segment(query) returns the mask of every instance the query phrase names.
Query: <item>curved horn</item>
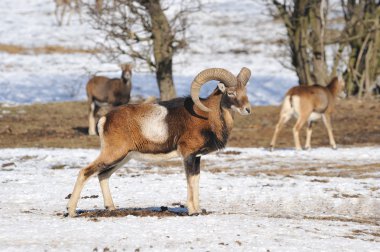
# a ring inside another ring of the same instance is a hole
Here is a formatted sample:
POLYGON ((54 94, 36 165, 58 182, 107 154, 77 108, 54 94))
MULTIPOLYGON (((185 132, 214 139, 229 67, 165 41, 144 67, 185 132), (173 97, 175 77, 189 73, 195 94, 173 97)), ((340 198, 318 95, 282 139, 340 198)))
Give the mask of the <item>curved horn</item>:
POLYGON ((251 72, 248 68, 244 67, 243 67, 239 73, 237 77, 238 81, 245 86, 247 83, 251 75, 251 72))
POLYGON ((191 85, 191 97, 194 103, 202 110, 206 112, 210 112, 211 110, 205 106, 200 102, 199 96, 200 90, 202 85, 209 81, 214 80, 215 80, 219 81, 223 83, 227 86, 236 86, 237 84, 237 80, 235 76, 227 70, 226 69, 218 68, 211 68, 202 71, 196 76, 191 85))

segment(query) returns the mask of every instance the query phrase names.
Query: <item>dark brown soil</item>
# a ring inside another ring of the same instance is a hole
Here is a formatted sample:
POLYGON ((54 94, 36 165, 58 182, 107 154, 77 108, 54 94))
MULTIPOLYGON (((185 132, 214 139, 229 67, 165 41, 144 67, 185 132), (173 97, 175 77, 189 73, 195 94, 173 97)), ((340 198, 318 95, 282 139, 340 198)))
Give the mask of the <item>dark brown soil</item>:
MULTIPOLYGON (((79 148, 99 148, 99 141, 97 136, 88 136, 87 106, 85 102, 64 102, 62 103, 38 104, 26 106, 9 107, 0 105, 0 148, 11 147, 56 147, 79 148)), ((380 144, 380 100, 373 98, 365 101, 360 101, 355 99, 338 101, 335 113, 333 117, 333 130, 338 145, 373 145, 380 144)), ((246 117, 236 115, 235 125, 227 145, 239 147, 268 147, 279 115, 279 106, 258 106, 253 108, 253 114, 246 117)), ((328 146, 328 136, 321 120, 314 127, 312 139, 312 146, 328 146)), ((278 140, 278 147, 293 147, 292 127, 294 122, 294 118, 280 134, 278 140)), ((302 140, 304 140, 305 133, 303 129, 302 140)))
MULTIPOLYGON (((171 207, 161 206, 163 207, 139 208, 123 208, 110 211, 108 210, 77 210, 78 217, 92 218, 95 222, 97 217, 123 217, 131 215, 141 217, 160 217, 158 218, 167 217, 184 216, 188 216, 187 209, 183 207, 171 207)), ((211 214, 203 209, 201 215, 206 215, 211 214)), ((67 213, 62 214, 60 213, 57 215, 62 215, 67 216, 67 213)))

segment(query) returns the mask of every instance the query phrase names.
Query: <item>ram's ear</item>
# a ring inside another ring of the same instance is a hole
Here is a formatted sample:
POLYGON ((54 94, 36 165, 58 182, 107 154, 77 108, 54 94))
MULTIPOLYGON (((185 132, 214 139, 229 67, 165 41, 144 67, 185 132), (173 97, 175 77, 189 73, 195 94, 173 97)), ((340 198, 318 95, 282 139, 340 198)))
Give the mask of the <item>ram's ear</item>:
POLYGON ((220 82, 219 84, 218 82, 218 88, 223 94, 226 90, 226 88, 224 84, 220 82))

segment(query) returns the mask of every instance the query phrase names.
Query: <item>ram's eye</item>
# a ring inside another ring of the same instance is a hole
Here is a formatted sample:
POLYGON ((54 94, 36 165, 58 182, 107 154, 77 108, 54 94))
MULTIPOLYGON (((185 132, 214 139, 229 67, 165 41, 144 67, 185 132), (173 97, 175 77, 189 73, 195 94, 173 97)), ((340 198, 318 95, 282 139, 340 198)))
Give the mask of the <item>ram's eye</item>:
POLYGON ((236 91, 232 91, 234 92, 227 92, 227 95, 230 97, 235 97, 236 95, 236 91))

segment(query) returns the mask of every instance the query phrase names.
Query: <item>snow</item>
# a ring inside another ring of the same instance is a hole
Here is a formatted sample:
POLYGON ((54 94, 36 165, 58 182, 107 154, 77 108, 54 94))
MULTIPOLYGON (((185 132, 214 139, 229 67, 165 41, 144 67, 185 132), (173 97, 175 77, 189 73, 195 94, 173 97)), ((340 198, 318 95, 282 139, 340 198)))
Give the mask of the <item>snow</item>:
MULTIPOLYGON (((258 148, 231 148, 202 158, 200 189, 201 207, 207 210, 209 215, 165 217, 137 217, 133 216, 101 218, 68 218, 63 216, 67 201, 66 196, 72 191, 78 171, 98 156, 98 150, 88 149, 0 149, 0 251, 108 251, 122 250, 155 251, 366 251, 380 251, 380 191, 379 180, 380 146, 366 147, 347 147, 334 151, 328 148, 321 148, 299 152, 288 149, 279 149, 273 152, 258 148)), ((105 38, 86 22, 80 23, 77 15, 72 16, 71 24, 58 27, 54 15, 54 2, 50 0, 1 0, 0 5, 0 44, 21 46, 30 50, 20 54, 0 53, 0 102, 4 106, 61 101, 85 100, 84 84, 93 73, 116 77, 121 74, 117 64, 125 60, 121 58, 108 62, 88 53, 34 53, 32 49, 55 46, 77 49, 92 49, 105 38)), ((281 64, 283 56, 277 41, 286 37, 284 28, 268 16, 264 1, 257 1, 203 0, 203 11, 191 15, 190 48, 174 57, 174 78, 178 96, 188 95, 190 82, 198 72, 208 67, 224 67, 236 74, 244 65, 253 71, 248 89, 250 101, 255 105, 278 104, 286 90, 297 82, 295 74, 281 64)), ((150 163, 130 161, 111 178, 110 184, 115 203, 120 208, 158 209, 164 205, 175 211, 185 211, 177 205, 186 203, 186 183, 181 160, 175 159, 166 162, 150 163)), ((158 95, 155 77, 138 63, 134 69, 132 96, 158 95)), ((77 208, 85 210, 104 209, 97 179, 91 178, 85 187, 81 196, 100 196, 81 199, 77 208)), ((216 84, 205 86, 201 95, 206 95, 216 84)), ((83 11, 83 20, 89 19, 83 11)))
MULTIPOLYGON (((280 63, 281 57, 277 40, 285 37, 285 31, 279 23, 272 22, 267 12, 264 2, 244 0, 237 3, 227 0, 203 0, 203 10, 190 16, 191 25, 188 31, 190 39, 190 48, 174 57, 174 79, 178 96, 189 95, 189 85, 197 73, 204 69, 212 67, 223 67, 236 74, 244 65, 252 70, 252 76, 248 90, 251 103, 257 105, 278 104, 288 88, 296 84, 295 74, 280 63)), ((86 82, 92 74, 100 74, 112 77, 119 77, 120 71, 117 64, 126 59, 121 58, 111 62, 102 60, 92 54, 76 53, 35 54, 31 51, 23 54, 11 54, 0 52, 0 103, 28 104, 38 102, 47 102, 81 100, 86 99, 84 87, 86 82)), ((37 0, 33 1, 23 0, 1 0, 0 5, 0 44, 10 44, 30 48, 49 46, 60 46, 79 49, 91 49, 104 41, 104 36, 95 30, 86 22, 80 23, 78 15, 73 14, 70 25, 57 26, 54 14, 54 2, 50 0, 37 0)), ((134 70, 132 95, 145 97, 159 94, 154 75, 150 73, 141 64, 137 64, 134 70)), ((216 84, 205 86, 202 93, 204 97, 216 84)), ((86 13, 82 11, 82 20, 88 20, 86 13)))
MULTIPOLYGON (((124 250, 157 251, 268 251, 379 251, 380 199, 379 176, 380 146, 342 148, 336 151, 326 148, 319 148, 308 151, 297 152, 290 149, 283 149, 272 152, 259 148, 231 148, 203 157, 201 167, 200 195, 201 205, 210 214, 192 217, 185 216, 169 217, 137 217, 133 216, 90 219, 86 218, 68 218, 62 216, 67 202, 66 196, 71 192, 80 167, 84 167, 97 156, 99 150, 85 149, 3 149, 0 153, 0 190, 2 194, 0 205, 0 251, 39 251, 43 250, 66 251, 86 251, 96 249, 124 250)), ((114 174, 109 182, 116 205, 121 208, 156 208, 167 206, 175 210, 174 203, 186 204, 186 180, 180 160, 175 159, 162 163, 145 163, 132 160, 114 174)), ((77 208, 87 210, 104 208, 97 178, 91 178, 82 192, 82 196, 100 195, 98 198, 82 198, 77 208)))

